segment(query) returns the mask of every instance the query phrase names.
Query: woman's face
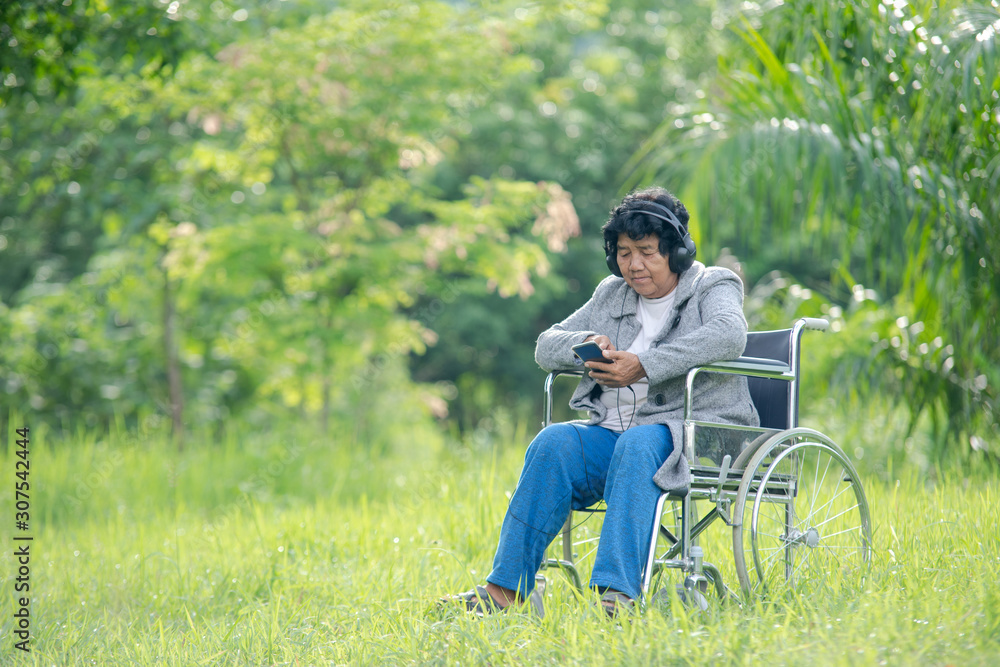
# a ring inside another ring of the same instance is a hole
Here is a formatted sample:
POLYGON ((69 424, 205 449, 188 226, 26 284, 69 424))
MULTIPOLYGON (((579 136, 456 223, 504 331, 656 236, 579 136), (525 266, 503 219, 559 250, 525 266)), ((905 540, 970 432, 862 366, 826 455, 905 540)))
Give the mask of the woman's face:
POLYGON ((668 258, 659 253, 659 238, 655 235, 651 234, 634 241, 626 233, 619 234, 617 245, 617 263, 624 279, 639 295, 649 298, 658 298, 668 295, 677 285, 678 277, 669 267, 668 258))

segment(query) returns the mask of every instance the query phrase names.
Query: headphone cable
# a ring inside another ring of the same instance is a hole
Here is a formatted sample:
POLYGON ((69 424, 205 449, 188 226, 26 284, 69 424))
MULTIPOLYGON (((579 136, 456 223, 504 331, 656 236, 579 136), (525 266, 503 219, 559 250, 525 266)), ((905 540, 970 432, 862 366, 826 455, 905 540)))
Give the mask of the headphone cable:
MULTIPOLYGON (((537 528, 514 514, 511 508, 513 497, 519 487, 519 482, 509 498, 506 514, 529 529, 552 538, 558 536, 562 530, 554 533, 537 528)), ((593 498, 596 494, 590 482, 590 476, 587 471, 588 466, 585 453, 585 448, 578 424, 571 424, 579 442, 581 455, 583 462, 584 476, 586 480, 588 490, 593 498)), ((615 347, 617 351, 622 320, 624 315, 624 309, 628 293, 628 288, 626 288, 623 297, 620 315, 615 340, 615 347)), ((595 512, 589 511, 587 517, 577 524, 570 527, 571 532, 590 519, 595 512)), ((620 407, 620 388, 617 389, 616 399, 620 425, 622 421, 620 407)), ((636 401, 635 392, 631 385, 627 385, 628 389, 633 393, 633 407, 636 401)), ((629 425, 630 428, 633 419, 635 408, 630 416, 629 425)), ((627 429, 623 426, 622 433, 627 429)), ((571 506, 571 512, 574 511, 571 506)))

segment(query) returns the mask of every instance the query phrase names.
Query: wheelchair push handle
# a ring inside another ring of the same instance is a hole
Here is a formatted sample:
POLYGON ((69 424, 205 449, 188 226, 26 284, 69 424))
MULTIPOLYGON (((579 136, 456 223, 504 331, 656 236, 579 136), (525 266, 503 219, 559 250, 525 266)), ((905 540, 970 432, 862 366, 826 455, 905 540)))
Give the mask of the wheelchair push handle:
POLYGON ((830 325, 827 319, 804 317, 799 319, 803 324, 804 328, 808 329, 824 331, 828 330, 830 325))

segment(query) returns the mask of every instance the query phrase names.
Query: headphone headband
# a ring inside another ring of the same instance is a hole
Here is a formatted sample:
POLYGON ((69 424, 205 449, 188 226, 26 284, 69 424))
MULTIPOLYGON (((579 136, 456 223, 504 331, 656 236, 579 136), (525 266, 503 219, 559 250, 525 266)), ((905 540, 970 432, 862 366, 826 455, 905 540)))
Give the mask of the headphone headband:
MULTIPOLYGON (((657 202, 649 200, 636 200, 643 206, 650 206, 660 210, 664 215, 644 209, 631 209, 629 213, 639 213, 659 219, 669 224, 677 233, 682 243, 673 249, 668 256, 669 269, 678 275, 690 268, 696 257, 696 247, 688 232, 681 223, 674 212, 657 202)), ((606 260, 608 267, 612 274, 621 277, 621 272, 617 262, 617 257, 612 254, 607 254, 606 260)))
POLYGON ((688 234, 686 230, 680 222, 675 213, 666 207, 656 202, 647 200, 642 200, 642 204, 651 206, 662 211, 664 215, 660 215, 651 211, 643 210, 638 210, 634 211, 657 218, 669 223, 677 232, 682 241, 688 234))

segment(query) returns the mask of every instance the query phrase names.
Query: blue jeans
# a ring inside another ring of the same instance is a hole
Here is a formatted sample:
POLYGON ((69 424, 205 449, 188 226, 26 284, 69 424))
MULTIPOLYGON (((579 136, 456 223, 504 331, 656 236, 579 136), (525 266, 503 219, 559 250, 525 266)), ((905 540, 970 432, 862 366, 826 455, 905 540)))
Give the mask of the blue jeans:
POLYGON ((673 450, 671 434, 665 425, 649 425, 632 427, 621 434, 596 426, 561 423, 548 426, 539 433, 528 447, 520 478, 505 515, 489 582, 519 592, 525 599, 534 587, 534 576, 541 564, 547 547, 559 533, 571 511, 586 508, 604 498, 607 508, 590 583, 591 587, 621 591, 636 600, 640 594, 642 572, 648 553, 656 502, 661 492, 651 478, 673 450))

